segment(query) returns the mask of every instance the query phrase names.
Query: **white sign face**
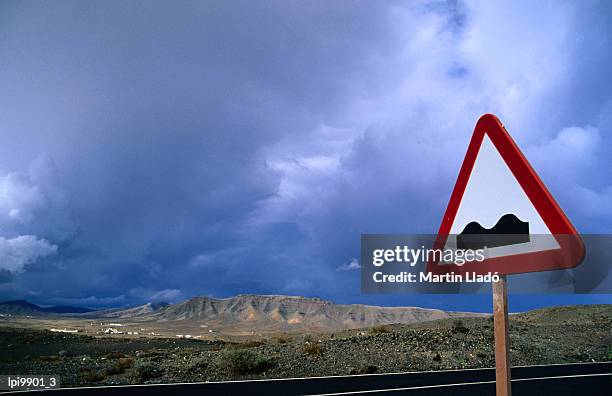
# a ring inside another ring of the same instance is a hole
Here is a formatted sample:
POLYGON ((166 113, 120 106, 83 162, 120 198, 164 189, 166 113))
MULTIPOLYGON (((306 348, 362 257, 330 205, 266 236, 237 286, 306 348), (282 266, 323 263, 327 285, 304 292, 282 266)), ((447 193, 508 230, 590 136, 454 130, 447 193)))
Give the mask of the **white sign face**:
POLYGON ((485 134, 450 231, 445 247, 449 249, 455 249, 457 245, 457 234, 461 234, 467 225, 475 222, 486 230, 490 230, 495 227, 504 215, 514 215, 520 222, 528 223, 529 242, 518 243, 510 245, 494 247, 485 249, 485 258, 491 258, 556 249, 560 247, 541 217, 512 173, 489 137, 485 134))

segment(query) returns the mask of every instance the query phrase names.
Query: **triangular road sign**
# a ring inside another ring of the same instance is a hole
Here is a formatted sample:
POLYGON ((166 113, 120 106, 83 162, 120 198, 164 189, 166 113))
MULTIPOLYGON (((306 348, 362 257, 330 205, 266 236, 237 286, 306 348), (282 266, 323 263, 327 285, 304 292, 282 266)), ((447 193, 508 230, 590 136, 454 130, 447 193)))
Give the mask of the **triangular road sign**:
POLYGON ((573 268, 581 262, 585 253, 584 245, 576 230, 546 188, 499 120, 493 115, 487 114, 479 118, 435 242, 435 249, 452 249, 483 248, 485 260, 467 262, 462 265, 452 263, 432 261, 428 262, 428 270, 435 273, 460 273, 473 272, 479 274, 491 273, 506 274, 573 268))

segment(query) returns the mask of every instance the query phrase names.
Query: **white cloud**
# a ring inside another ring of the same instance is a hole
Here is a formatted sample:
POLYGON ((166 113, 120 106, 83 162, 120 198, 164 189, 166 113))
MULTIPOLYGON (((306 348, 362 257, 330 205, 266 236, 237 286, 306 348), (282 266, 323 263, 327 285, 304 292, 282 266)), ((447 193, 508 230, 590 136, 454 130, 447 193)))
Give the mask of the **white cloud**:
POLYGON ((241 255, 247 254, 244 247, 234 247, 227 249, 220 249, 213 252, 200 253, 189 260, 189 266, 203 268, 205 267, 211 269, 214 267, 221 267, 232 261, 233 258, 243 256, 241 255))
POLYGON ((595 219, 605 219, 612 215, 612 186, 608 186, 598 191, 578 185, 575 185, 570 192, 573 199, 573 202, 579 211, 588 216, 595 219))
POLYGON ((605 224, 612 214, 612 187, 605 178, 599 181, 593 175, 603 175, 604 170, 608 167, 602 134, 598 128, 590 126, 579 127, 573 126, 564 128, 554 137, 538 145, 529 146, 525 150, 526 156, 560 203, 562 207, 568 214, 579 214, 583 226, 588 224, 590 232, 604 228, 595 224, 599 223, 605 224))
MULTIPOLYGON (((29 58, 41 44, 35 8, 9 24, 10 37, 20 38, 7 47, 7 71, 1 78, 8 91, 22 94, 5 96, 6 115, 0 120, 6 136, 0 167, 21 166, 40 152, 50 152, 58 161, 80 232, 65 258, 70 270, 49 273, 44 285, 33 283, 33 276, 15 280, 24 289, 56 290, 67 282, 87 296, 94 287, 114 295, 143 284, 149 289, 143 298, 174 293, 166 283, 170 278, 188 295, 203 289, 221 294, 242 288, 277 290, 282 278, 287 292, 304 293, 340 289, 338 265, 357 253, 360 232, 436 232, 477 117, 489 111, 498 115, 572 220, 590 225, 599 210, 609 231, 610 151, 611 100, 610 93, 609 8, 599 3, 466 1, 363 4, 359 7, 268 7, 235 15, 242 28, 227 36, 223 48, 192 37, 208 37, 218 21, 196 11, 181 16, 181 30, 159 31, 167 44, 179 43, 187 57, 150 56, 138 51, 125 69, 111 35, 96 35, 96 45, 89 45, 87 34, 57 18, 44 25, 46 60, 43 64, 29 58), (109 55, 75 78, 80 66, 64 52, 86 53, 92 47, 109 55), (140 264, 145 281, 134 285, 134 267, 126 262, 140 264), (262 47, 250 54, 250 37, 254 31, 262 47), (244 253, 217 253, 231 246, 245 246, 244 253), (168 98, 183 97, 181 106, 168 106, 168 98), (122 89, 126 80, 137 81, 128 92, 122 89), (52 79, 23 79, 23 75, 47 76, 52 79), (95 86, 73 85, 83 81, 95 81, 95 86), (597 120, 602 100, 608 103, 597 120), (142 70, 167 70, 149 75, 142 70), (205 65, 206 79, 197 73, 205 65)), ((67 219, 50 161, 41 160, 24 172, 0 173, 0 236, 36 235, 54 242, 67 219)), ((151 29, 127 19, 132 35, 125 35, 125 48, 140 48, 151 29)), ((98 17, 77 9, 82 20, 96 22, 98 17)))
POLYGON ((403 231, 434 231, 437 224, 428 208, 444 204, 455 179, 475 123, 480 115, 491 112, 497 114, 538 170, 549 179, 557 177, 576 181, 597 162, 605 165, 606 159, 593 157, 603 140, 598 128, 591 126, 560 128, 555 124, 565 116, 566 97, 576 77, 573 73, 582 60, 572 56, 584 45, 574 33, 585 22, 572 4, 533 5, 528 16, 520 6, 512 7, 507 4, 469 1, 463 6, 453 7, 445 3, 432 12, 432 7, 411 6, 389 7, 387 25, 392 32, 388 47, 368 48, 370 61, 362 74, 353 73, 349 84, 351 93, 333 114, 321 119, 318 127, 296 125, 290 134, 262 152, 267 164, 280 175, 278 193, 262 201, 253 217, 257 224, 289 221, 299 224, 307 235, 327 237, 322 231, 340 220, 351 224, 355 233, 369 227, 358 219, 380 210, 384 218, 391 218, 387 211, 395 201, 401 201, 406 220, 403 231), (419 223, 430 226, 417 229, 419 223))
POLYGON ((0 215, 7 221, 11 221, 19 223, 27 223, 33 220, 33 212, 44 205, 44 196, 38 187, 34 185, 25 173, 11 172, 0 178, 0 215))
POLYGON ((552 158, 559 158, 562 156, 569 160, 574 160, 577 158, 581 160, 588 160, 591 156, 596 155, 596 151, 601 141, 601 137, 598 129, 591 126, 580 127, 576 126, 564 128, 554 138, 538 146, 537 149, 542 151, 542 155, 546 154, 552 158))
POLYGON ((357 259, 353 258, 350 261, 339 266, 338 269, 340 271, 348 271, 357 270, 361 268, 361 267, 357 259))
POLYGON ((539 172, 550 177, 554 177, 563 181, 573 183, 579 182, 591 168, 593 164, 600 161, 601 136, 598 128, 590 126, 581 127, 573 126, 564 128, 554 137, 540 144, 528 146, 524 150, 529 160, 539 172))
POLYGON ((10 239, 0 237, 0 268, 14 273, 23 271, 25 266, 33 263, 40 258, 55 254, 57 251, 57 246, 50 243, 43 239, 39 239, 31 235, 23 235, 10 239))
POLYGON ((26 171, 12 171, 0 176, 0 229, 3 233, 44 235, 58 239, 66 239, 73 231, 73 226, 68 213, 66 195, 59 185, 54 163, 49 157, 41 156, 34 160, 26 171))
MULTIPOLYGON (((114 307, 126 304, 126 299, 125 295, 121 294, 121 295, 105 297, 87 296, 88 297, 77 298, 55 297, 48 299, 47 303, 54 305, 64 305, 84 307, 107 307, 109 306, 114 307)), ((33 293, 28 293, 29 296, 33 293)))
POLYGON ((178 289, 173 289, 153 290, 142 288, 135 288, 130 290, 130 294, 133 296, 149 302, 173 302, 177 300, 182 297, 182 292, 178 289))
POLYGON ((303 278, 291 278, 286 281, 284 286, 280 289, 282 293, 292 294, 303 295, 311 291, 313 286, 312 282, 303 278))
MULTIPOLYGON (((368 184, 379 182, 387 197, 411 189, 415 196, 427 197, 439 190, 439 183, 445 179, 453 180, 475 122, 484 113, 497 112, 505 123, 512 122, 520 128, 517 135, 534 129, 522 129, 540 108, 544 98, 565 83, 567 48, 574 43, 567 40, 567 32, 572 27, 568 7, 558 7, 553 13, 545 6, 533 9, 528 17, 518 8, 508 11, 507 5, 468 3, 463 9, 441 6, 436 12, 427 6, 389 7, 386 21, 393 38, 387 47, 367 48, 369 56, 364 75, 356 75, 348 82, 350 94, 336 112, 327 116, 315 128, 296 125, 293 132, 261 153, 271 169, 279 173, 281 179, 277 194, 262 202, 254 217, 258 222, 296 221, 312 230, 319 228, 314 223, 325 220, 329 214, 324 211, 333 201, 346 198, 343 188, 366 189, 368 184), (529 41, 517 39, 517 26, 528 26, 529 41), (357 150, 366 144, 372 146, 372 156, 366 157, 357 150), (544 24, 540 23, 541 15, 548 15, 544 24), (373 173, 370 180, 365 172, 373 173)), ((353 196, 350 200, 371 199, 365 193, 362 198, 353 196)))

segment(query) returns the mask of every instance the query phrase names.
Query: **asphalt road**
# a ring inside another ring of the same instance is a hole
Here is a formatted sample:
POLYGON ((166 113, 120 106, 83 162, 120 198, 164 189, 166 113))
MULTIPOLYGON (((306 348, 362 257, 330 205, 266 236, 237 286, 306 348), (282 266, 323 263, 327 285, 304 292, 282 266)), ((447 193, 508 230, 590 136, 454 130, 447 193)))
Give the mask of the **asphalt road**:
MULTIPOLYGON (((387 374, 376 374, 345 376, 216 382, 202 383, 73 388, 41 391, 50 396, 79 395, 105 396, 110 395, 178 395, 182 396, 201 395, 345 395, 357 394, 460 395, 493 395, 495 391, 495 372, 493 368, 387 374)), ((612 395, 612 362, 512 367, 512 386, 514 395, 560 396, 565 395, 612 395)), ((35 392, 10 392, 5 394, 32 394, 35 392)))

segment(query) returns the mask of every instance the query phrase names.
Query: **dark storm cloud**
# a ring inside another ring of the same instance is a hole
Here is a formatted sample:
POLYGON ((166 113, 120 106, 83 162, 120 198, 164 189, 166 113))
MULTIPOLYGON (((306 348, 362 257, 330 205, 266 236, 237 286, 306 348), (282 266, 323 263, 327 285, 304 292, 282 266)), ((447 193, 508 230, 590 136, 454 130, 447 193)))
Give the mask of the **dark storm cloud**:
POLYGON ((246 2, 114 2, 110 4, 4 2, 0 7, 0 100, 3 143, 0 147, 0 229, 8 247, 20 237, 36 248, 18 271, 6 265, 0 266, 0 297, 26 297, 56 303, 111 305, 211 294, 221 296, 244 292, 306 294, 346 300, 358 297, 357 271, 337 271, 357 256, 360 232, 435 232, 476 118, 484 112, 497 112, 534 161, 576 223, 600 231, 610 224, 612 180, 595 169, 609 165, 609 122, 612 99, 603 87, 610 86, 607 9, 576 9, 565 3, 552 10, 544 6, 525 16, 519 6, 446 2, 416 4, 365 2, 349 7, 342 3, 246 2), (550 153, 571 156, 566 177, 558 178, 550 153), (504 47, 506 58, 490 56, 504 47))

